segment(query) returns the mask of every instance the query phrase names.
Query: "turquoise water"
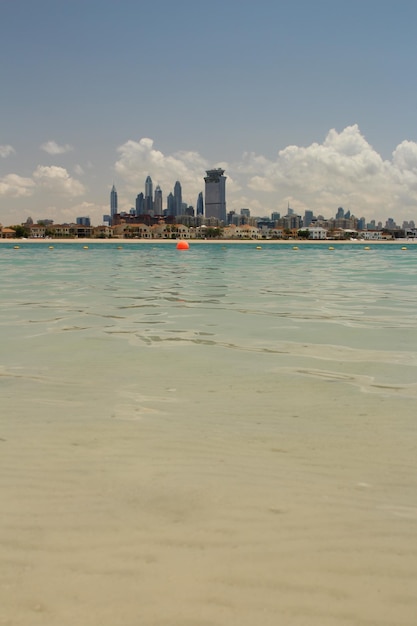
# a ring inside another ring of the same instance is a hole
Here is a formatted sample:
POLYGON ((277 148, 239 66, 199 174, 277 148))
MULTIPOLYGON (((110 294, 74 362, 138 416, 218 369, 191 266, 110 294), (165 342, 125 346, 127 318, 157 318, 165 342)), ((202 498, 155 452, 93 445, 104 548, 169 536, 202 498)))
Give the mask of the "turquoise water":
POLYGON ((272 368, 288 368, 295 373, 300 368, 330 370, 338 375, 375 377, 375 383, 399 385, 412 384, 416 379, 417 349, 417 246, 404 251, 398 246, 376 246, 368 251, 358 246, 341 246, 332 251, 326 246, 302 246, 296 251, 287 246, 263 245, 261 251, 252 245, 193 245, 189 251, 179 253, 173 245, 126 245, 120 250, 114 245, 90 244, 88 250, 76 243, 56 245, 52 251, 44 244, 22 244, 18 251, 10 245, 0 247, 2 274, 0 300, 3 367, 11 374, 19 369, 23 376, 56 377, 60 374, 73 384, 85 383, 86 376, 104 389, 113 381, 117 387, 132 376, 132 366, 137 376, 144 376, 158 387, 182 375, 203 390, 210 381, 210 367, 232 383, 242 381, 242 376, 257 377, 262 385, 262 374, 272 368), (171 365, 178 358, 178 368, 171 365))
POLYGON ((23 414, 28 396, 33 402, 32 416, 57 409, 71 419, 81 411, 88 420, 98 416, 134 418, 135 403, 126 402, 125 394, 146 392, 153 410, 161 410, 161 402, 169 405, 170 415, 180 410, 177 404, 200 405, 198 419, 204 420, 213 410, 213 401, 222 406, 222 412, 249 417, 258 410, 274 419, 275 406, 262 406, 262 392, 275 390, 276 402, 289 403, 298 389, 315 404, 324 392, 319 382, 335 383, 340 397, 355 395, 361 402, 366 394, 415 399, 417 376, 417 246, 402 251, 399 246, 379 245, 368 250, 356 245, 344 245, 330 251, 326 245, 305 245, 294 251, 290 246, 263 245, 261 250, 252 245, 193 244, 189 251, 177 251, 173 245, 130 244, 119 247, 114 244, 56 244, 52 250, 47 245, 24 243, 18 250, 7 244, 0 247, 2 274, 0 297, 3 392, 16 412, 21 397, 23 414))
POLYGON ((16 251, 9 243, 0 244, 0 374, 1 396, 0 441, 0 546, 5 567, 0 570, 0 603, 4 624, 119 626, 142 623, 151 626, 243 626, 376 624, 414 626, 417 607, 416 523, 417 517, 416 426, 417 364, 417 246, 377 245, 366 251, 362 245, 301 245, 294 251, 291 245, 195 244, 182 253, 172 244, 56 244, 22 243, 16 251))

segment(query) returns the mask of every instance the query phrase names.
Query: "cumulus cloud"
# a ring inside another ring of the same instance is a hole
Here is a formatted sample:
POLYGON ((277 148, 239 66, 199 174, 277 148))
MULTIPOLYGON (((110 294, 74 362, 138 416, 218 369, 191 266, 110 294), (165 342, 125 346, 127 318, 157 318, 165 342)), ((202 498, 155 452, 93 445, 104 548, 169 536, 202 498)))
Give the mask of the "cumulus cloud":
POLYGON ((58 143, 53 140, 49 140, 41 145, 40 149, 46 152, 51 155, 56 155, 63 154, 69 152, 73 150, 72 146, 68 144, 63 145, 59 145, 58 143))
POLYGON ((234 179, 228 163, 220 161, 216 163, 210 162, 197 152, 193 151, 177 151, 172 154, 165 154, 155 148, 153 139, 143 138, 138 141, 130 140, 119 146, 117 150, 119 157, 115 164, 115 171, 127 184, 125 190, 131 194, 130 199, 119 194, 119 205, 132 206, 134 199, 138 193, 143 192, 146 177, 150 175, 155 186, 159 184, 163 190, 164 202, 167 195, 172 192, 175 182, 179 180, 182 186, 183 200, 194 206, 199 192, 204 190, 204 177, 207 169, 215 167, 223 167, 227 172, 227 185, 229 194, 237 193, 241 188, 240 184, 234 179))
MULTIPOLYGON (((228 209, 240 210, 243 206, 255 209, 263 214, 278 209, 283 211, 289 198, 294 198, 297 207, 334 212, 336 207, 343 204, 358 214, 366 210, 378 209, 391 198, 394 205, 401 191, 396 187, 405 183, 406 174, 399 172, 398 167, 383 160, 362 135, 357 125, 352 125, 339 132, 334 129, 330 130, 322 143, 314 143, 306 147, 291 145, 278 152, 274 160, 254 153, 244 153, 241 159, 233 163, 210 163, 197 152, 178 151, 172 154, 165 154, 156 148, 152 139, 129 140, 117 149, 119 157, 115 164, 115 171, 126 184, 125 192, 132 193, 131 199, 126 201, 126 206, 133 203, 135 194, 143 190, 145 177, 150 174, 155 185, 160 184, 165 195, 171 191, 175 180, 181 180, 184 197, 194 204, 196 194, 204 187, 203 175, 208 167, 224 167, 227 175, 227 197, 228 209)), ((406 162, 406 173, 409 174, 410 166, 416 156, 411 145, 398 146, 397 163, 406 162)))
POLYGON ((117 149, 118 159, 115 164, 115 171, 125 183, 125 187, 119 198, 127 208, 133 204, 135 195, 144 189, 144 182, 147 175, 151 175, 154 185, 160 184, 165 196, 171 191, 176 180, 181 180, 185 200, 194 205, 196 194, 205 187, 203 179, 206 168, 218 166, 225 168, 227 177, 227 207, 238 211, 243 207, 252 208, 254 214, 266 215, 273 210, 285 212, 288 200, 294 209, 302 213, 307 208, 327 216, 333 216, 338 206, 343 206, 359 217, 364 215, 369 219, 375 218, 382 219, 390 214, 402 219, 417 219, 417 143, 405 140, 394 151, 391 160, 384 160, 360 132, 359 126, 355 124, 338 131, 332 128, 321 143, 315 142, 308 146, 290 145, 279 151, 273 160, 255 153, 244 153, 240 159, 232 163, 210 163, 197 152, 178 151, 172 154, 165 154, 156 148, 152 139, 129 140, 117 149))
POLYGON ((184 196, 189 196, 189 202, 195 205, 195 199, 204 186, 203 176, 209 164, 199 153, 190 151, 182 151, 176 152, 171 155, 166 155, 154 148, 153 139, 143 138, 138 141, 130 140, 120 146, 117 150, 119 157, 115 164, 115 171, 127 184, 128 190, 135 195, 144 189, 145 178, 150 175, 155 185, 159 184, 163 191, 164 195, 168 195, 177 180, 181 182, 184 196))
POLYGON ((35 187, 34 181, 30 178, 20 176, 16 174, 8 174, 0 180, 0 196, 5 196, 17 198, 30 196, 33 194, 35 187))
POLYGON ((43 166, 39 165, 33 173, 33 178, 38 186, 49 191, 70 196, 77 196, 82 195, 85 191, 84 185, 77 180, 71 177, 65 168, 57 166, 43 166))
POLYGON ((381 158, 366 141, 356 125, 345 129, 340 133, 330 130, 323 144, 314 143, 307 147, 289 146, 279 152, 275 161, 270 161, 252 154, 246 155, 247 166, 243 165, 240 170, 248 174, 254 173, 249 179, 248 186, 259 191, 264 183, 269 191, 281 189, 283 185, 309 193, 320 193, 324 189, 340 190, 345 193, 358 188, 363 182, 367 181, 384 170, 385 166, 381 158), (264 174, 254 174, 262 168, 264 174))
POLYGON ((53 219, 55 223, 74 223, 77 217, 85 216, 90 217, 92 225, 97 225, 102 223, 102 216, 108 212, 108 206, 98 204, 91 202, 84 201, 76 204, 71 204, 62 208, 62 204, 54 205, 50 205, 43 209, 43 213, 42 217, 53 219))
POLYGON ((103 215, 109 213, 109 209, 108 205, 99 204, 85 201, 73 206, 68 210, 74 215, 79 216, 87 216, 91 218, 91 223, 95 225, 102 224, 103 215))
MULTIPOLYGON (((391 158, 383 159, 355 124, 341 130, 331 129, 321 141, 305 146, 289 145, 277 152, 273 159, 249 151, 231 163, 210 161, 196 151, 178 151, 167 154, 158 149, 151 138, 127 141, 117 148, 117 159, 114 165, 115 180, 119 195, 119 206, 126 211, 134 204, 136 195, 144 189, 146 176, 151 175, 155 187, 160 184, 165 199, 178 179, 182 185, 184 201, 194 205, 198 194, 204 187, 205 170, 212 167, 224 167, 227 178, 227 209, 239 210, 244 207, 250 208, 253 215, 268 215, 273 211, 286 212, 288 201, 299 214, 308 208, 327 217, 334 216, 338 206, 342 206, 356 215, 383 221, 391 215, 399 224, 403 220, 417 219, 417 142, 403 140, 393 151, 391 158)), ((19 198, 36 194, 38 198, 47 198, 54 194, 70 198, 81 197, 86 187, 75 177, 82 176, 94 178, 91 174, 91 164, 85 162, 85 166, 73 165, 72 176, 64 167, 39 165, 30 178, 11 173, 0 179, 0 195, 19 198)), ((108 206, 81 204, 71 208, 82 214, 89 214, 93 221, 100 222, 102 213, 108 213, 108 206)))
POLYGON ((270 160, 261 155, 245 153, 241 162, 236 163, 236 170, 241 177, 247 177, 247 187, 256 194, 261 194, 263 198, 276 196, 278 203, 291 196, 297 198, 299 206, 333 214, 336 207, 341 205, 349 209, 358 216, 365 214, 375 217, 391 214, 399 215, 404 208, 410 219, 410 209, 414 207, 417 214, 417 143, 404 141, 394 150, 392 160, 383 160, 379 153, 368 143, 357 125, 352 125, 339 132, 334 129, 330 130, 322 143, 314 143, 306 147, 290 145, 278 152, 276 159, 270 160))
POLYGON ((404 189, 411 188, 414 192, 417 191, 417 144, 410 141, 404 141, 393 151, 393 170, 397 183, 402 185, 404 189))
POLYGON ((65 168, 54 166, 43 166, 39 165, 32 174, 32 177, 24 177, 14 173, 9 174, 0 179, 0 196, 4 196, 13 198, 28 197, 34 195, 35 193, 44 191, 70 197, 76 197, 85 193, 85 187, 77 180, 71 177, 65 168))
POLYGON ((2 144, 4 145, 0 145, 0 157, 5 158, 12 155, 13 154, 15 154, 15 149, 10 145, 6 145, 2 144))

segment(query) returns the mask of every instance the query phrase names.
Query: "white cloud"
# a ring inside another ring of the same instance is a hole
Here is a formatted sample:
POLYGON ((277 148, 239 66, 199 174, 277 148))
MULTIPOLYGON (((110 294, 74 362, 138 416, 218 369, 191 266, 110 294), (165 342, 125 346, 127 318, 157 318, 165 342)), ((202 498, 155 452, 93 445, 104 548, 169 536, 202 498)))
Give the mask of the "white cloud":
POLYGON ((35 187, 34 181, 30 178, 20 176, 12 173, 7 175, 0 180, 0 196, 5 196, 17 198, 22 197, 27 197, 33 194, 35 187))
POLYGON ((267 202, 275 198, 275 206, 281 204, 281 210, 285 209, 283 201, 290 196, 297 198, 299 207, 312 209, 333 216, 336 208, 341 205, 358 216, 364 215, 381 219, 387 215, 397 215, 404 219, 417 218, 417 143, 404 141, 394 150, 392 161, 384 160, 362 135, 357 125, 352 125, 339 132, 331 129, 322 144, 314 143, 307 147, 289 146, 278 152, 276 160, 270 160, 261 155, 247 153, 243 155, 243 160, 234 166, 240 177, 247 177, 247 187, 267 202))
POLYGON ((70 208, 72 215, 81 216, 89 216, 93 225, 98 225, 103 223, 103 215, 109 213, 109 206, 107 205, 98 204, 91 202, 82 202, 81 204, 75 205, 70 208))
POLYGON ((322 190, 331 188, 337 193, 341 190, 344 194, 356 189, 365 181, 380 173, 384 168, 384 164, 381 158, 366 141, 362 136, 357 126, 348 127, 339 134, 334 130, 330 130, 323 144, 314 143, 307 147, 289 146, 279 152, 276 161, 268 161, 263 157, 258 157, 254 155, 247 155, 248 167, 242 167, 241 171, 250 174, 262 167, 263 175, 254 175, 249 179, 248 187, 261 191, 263 180, 269 191, 278 190, 283 186, 311 194, 320 194, 322 190))
POLYGON ((55 223, 74 223, 77 217, 86 216, 90 217, 92 225, 98 225, 102 223, 102 216, 110 211, 107 206, 84 201, 64 208, 61 206, 50 205, 43 209, 42 215, 41 217, 53 219, 55 223))
POLYGON ((41 166, 39 165, 33 173, 32 177, 24 177, 14 173, 9 174, 0 179, 0 195, 15 198, 32 196, 37 191, 46 191, 68 196, 73 197, 82 195, 85 191, 84 186, 77 180, 71 177, 65 168, 54 166, 41 166))
POLYGON ((149 138, 143 138, 138 141, 129 140, 118 148, 119 158, 115 164, 115 172, 127 183, 126 189, 128 197, 119 194, 119 206, 127 210, 133 205, 137 194, 144 190, 146 176, 150 175, 155 186, 159 184, 162 189, 165 203, 167 195, 173 191, 174 184, 178 179, 181 183, 184 202, 195 206, 199 192, 204 190, 204 177, 207 169, 214 167, 221 167, 227 170, 227 188, 230 195, 235 194, 241 190, 241 185, 233 176, 226 162, 211 163, 197 152, 193 151, 177 151, 169 156, 154 148, 154 141, 149 138))
POLYGON ((117 149, 119 157, 115 164, 115 171, 126 184, 119 198, 126 209, 133 205, 136 194, 144 190, 145 177, 149 174, 155 185, 160 183, 165 197, 171 191, 176 180, 181 180, 185 200, 194 205, 196 196, 204 187, 203 177, 208 167, 223 166, 227 176, 227 208, 239 211, 243 207, 251 208, 255 214, 267 215, 273 210, 285 211, 289 200, 293 208, 301 213, 307 208, 327 216, 333 216, 338 206, 342 206, 358 216, 383 219, 390 215, 398 216, 398 221, 405 219, 417 219, 417 143, 405 140, 394 150, 392 160, 383 160, 380 154, 371 146, 355 124, 347 127, 341 131, 331 129, 322 143, 314 143, 306 147, 290 145, 278 152, 274 160, 255 153, 244 153, 240 159, 233 163, 210 163, 197 152, 178 151, 172 154, 165 154, 155 148, 153 139, 143 138, 138 141, 129 140, 117 149))
POLYGON ((417 144, 410 141, 404 141, 393 151, 393 171, 395 174, 395 180, 404 190, 411 189, 415 194, 417 191, 417 144))
POLYGON ((190 151, 182 151, 176 152, 171 155, 166 155, 155 149, 153 139, 143 138, 139 141, 129 140, 118 148, 119 158, 115 164, 115 171, 127 184, 127 190, 132 193, 132 203, 136 195, 143 190, 146 177, 150 175, 155 186, 160 184, 165 198, 169 193, 178 179, 181 183, 184 199, 194 206, 198 193, 205 187, 203 178, 205 171, 210 165, 199 153, 190 151))
MULTIPOLYGON (((204 190, 205 170, 212 167, 224 167, 227 178, 227 209, 239 211, 243 207, 250 208, 253 215, 268 215, 273 211, 286 212, 288 202, 300 215, 307 208, 326 217, 334 216, 338 206, 342 206, 358 216, 385 221, 387 217, 394 217, 399 224, 404 220, 417 219, 417 143, 405 139, 394 149, 391 158, 385 159, 371 146, 356 124, 339 131, 331 129, 322 141, 306 146, 289 145, 278 152, 273 159, 260 154, 247 152, 233 162, 227 163, 209 161, 196 151, 178 151, 166 154, 156 148, 152 139, 129 140, 117 148, 117 159, 114 165, 115 181, 119 194, 119 207, 125 211, 134 205, 136 195, 144 189, 146 176, 150 175, 155 186, 160 185, 165 199, 178 179, 182 185, 184 201, 194 205, 199 191, 204 190)), ((89 187, 101 185, 96 191, 99 202, 108 200, 108 192, 97 179, 97 169, 93 169, 89 162, 82 165, 73 165, 73 176, 63 167, 38 165, 31 177, 9 174, 0 179, 0 195, 17 198, 24 198, 36 194, 32 205, 45 207, 52 194, 72 198, 82 197, 86 189, 77 177, 84 176, 89 180, 89 187)), ((83 203, 70 208, 63 200, 61 213, 77 211, 76 215, 89 214, 93 222, 100 223, 102 213, 107 213, 110 207, 83 203)), ((55 197, 56 207, 61 206, 55 197)))
POLYGON ((275 187, 274 182, 269 180, 264 177, 256 175, 251 178, 248 187, 254 191, 271 192, 271 193, 275 191, 275 187))
POLYGON ((73 150, 72 146, 68 144, 63 145, 59 145, 58 143, 53 140, 49 140, 41 145, 40 149, 46 152, 51 155, 56 155, 63 154, 69 152, 73 150))
POLYGON ((4 145, 0 145, 0 157, 5 158, 12 155, 13 154, 15 154, 15 149, 10 145, 6 145, 2 144, 4 145))
POLYGON ((79 176, 84 175, 84 170, 81 165, 77 164, 74 166, 74 170, 75 174, 79 176))
POLYGON ((85 191, 84 185, 77 180, 71 177, 65 168, 56 166, 43 166, 39 165, 33 173, 33 178, 38 186, 49 191, 70 196, 77 196, 82 195, 85 191))

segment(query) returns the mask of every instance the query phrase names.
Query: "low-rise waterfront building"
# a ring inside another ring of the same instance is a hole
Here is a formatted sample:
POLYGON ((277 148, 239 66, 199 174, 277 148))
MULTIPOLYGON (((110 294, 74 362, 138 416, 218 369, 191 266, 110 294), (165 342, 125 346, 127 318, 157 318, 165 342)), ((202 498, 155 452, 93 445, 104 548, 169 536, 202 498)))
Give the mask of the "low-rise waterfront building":
POLYGON ((317 240, 325 240, 327 237, 327 233, 328 233, 327 229, 317 226, 319 227, 310 227, 305 230, 308 231, 309 235, 308 239, 317 240))
POLYGON ((367 231, 362 231, 360 235, 362 239, 369 240, 382 240, 382 231, 376 230, 365 230, 367 231))
POLYGON ((260 239, 261 235, 260 231, 257 227, 246 224, 237 226, 233 224, 228 226, 223 229, 223 238, 228 239, 260 239))
POLYGON ((0 223, 0 238, 6 239, 13 238, 16 236, 16 232, 13 228, 7 227, 3 227, 0 223))
POLYGON ((52 227, 51 229, 53 238, 54 237, 61 238, 69 238, 74 236, 71 232, 71 225, 69 224, 65 224, 61 225, 57 224, 52 227))
POLYGON ((26 224, 25 227, 27 229, 28 233, 28 237, 33 238, 45 238, 46 234, 47 228, 44 224, 38 224, 40 223, 35 224, 31 223, 33 224, 26 224))
POLYGON ((269 231, 269 237, 272 239, 282 239, 284 234, 284 233, 283 229, 277 228, 271 228, 269 231))

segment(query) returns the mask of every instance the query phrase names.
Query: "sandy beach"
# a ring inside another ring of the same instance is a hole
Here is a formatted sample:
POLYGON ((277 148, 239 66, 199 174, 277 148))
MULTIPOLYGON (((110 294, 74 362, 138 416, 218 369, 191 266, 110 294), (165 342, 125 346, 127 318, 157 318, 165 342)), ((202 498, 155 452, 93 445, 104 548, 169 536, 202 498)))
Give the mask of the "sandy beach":
MULTIPOLYGON (((186 239, 192 245, 216 244, 223 245, 275 245, 293 246, 306 245, 358 245, 369 246, 385 244, 383 245, 412 245, 417 243, 417 239, 377 240, 300 240, 290 239, 286 240, 278 239, 263 240, 213 239, 186 239)), ((174 239, 157 239, 113 238, 109 239, 93 238, 65 239, 48 239, 36 238, 30 239, 0 238, 0 244, 9 244, 18 245, 28 243, 33 243, 52 246, 55 244, 99 244, 120 245, 131 244, 174 245, 179 241, 174 239)))

